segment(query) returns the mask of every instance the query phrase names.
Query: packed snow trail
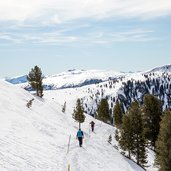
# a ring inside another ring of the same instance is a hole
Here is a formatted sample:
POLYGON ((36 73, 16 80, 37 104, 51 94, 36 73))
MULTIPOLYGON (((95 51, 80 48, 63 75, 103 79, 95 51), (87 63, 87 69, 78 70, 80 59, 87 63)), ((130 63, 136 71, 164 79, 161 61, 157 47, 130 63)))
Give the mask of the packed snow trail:
POLYGON ((78 171, 88 171, 86 170, 93 171, 95 170, 100 171, 111 171, 115 170, 120 171, 130 171, 134 169, 134 170, 139 171, 143 171, 143 169, 139 167, 133 162, 129 160, 124 157, 115 149, 107 142, 109 133, 113 131, 107 124, 106 128, 109 128, 105 130, 105 124, 101 124, 98 120, 96 123, 95 132, 91 132, 91 136, 89 137, 88 133, 88 129, 84 131, 83 129, 85 137, 83 143, 83 147, 79 147, 78 142, 75 137, 72 137, 72 141, 69 153, 68 152, 67 156, 64 160, 65 167, 60 171, 64 171, 67 170, 68 164, 70 164, 71 171, 78 171))

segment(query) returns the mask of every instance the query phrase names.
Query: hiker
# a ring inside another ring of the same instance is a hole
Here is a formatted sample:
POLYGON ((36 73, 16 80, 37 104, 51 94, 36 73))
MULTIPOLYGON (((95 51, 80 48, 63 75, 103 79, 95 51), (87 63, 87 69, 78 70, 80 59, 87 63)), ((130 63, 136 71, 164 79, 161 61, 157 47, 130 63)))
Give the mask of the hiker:
POLYGON ((95 122, 92 121, 88 124, 91 124, 92 132, 94 132, 94 128, 95 122))
POLYGON ((77 133, 77 137, 79 142, 79 146, 82 147, 82 143, 83 141, 84 135, 83 131, 79 128, 78 132, 77 133))

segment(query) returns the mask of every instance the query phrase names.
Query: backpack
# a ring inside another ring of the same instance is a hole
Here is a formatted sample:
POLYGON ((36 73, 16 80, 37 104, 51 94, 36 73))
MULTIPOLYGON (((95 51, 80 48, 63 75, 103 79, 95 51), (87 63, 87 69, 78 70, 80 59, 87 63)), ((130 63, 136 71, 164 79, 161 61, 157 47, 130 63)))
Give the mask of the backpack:
POLYGON ((79 130, 77 133, 77 137, 83 137, 83 131, 79 130))

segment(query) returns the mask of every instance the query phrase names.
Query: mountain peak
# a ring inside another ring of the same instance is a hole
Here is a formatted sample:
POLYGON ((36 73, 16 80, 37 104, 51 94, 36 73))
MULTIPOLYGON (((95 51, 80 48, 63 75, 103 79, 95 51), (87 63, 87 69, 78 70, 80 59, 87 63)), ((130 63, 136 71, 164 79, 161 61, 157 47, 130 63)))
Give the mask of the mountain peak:
POLYGON ((151 70, 147 71, 147 73, 158 72, 171 72, 171 64, 167 65, 166 65, 159 67, 157 67, 151 70))

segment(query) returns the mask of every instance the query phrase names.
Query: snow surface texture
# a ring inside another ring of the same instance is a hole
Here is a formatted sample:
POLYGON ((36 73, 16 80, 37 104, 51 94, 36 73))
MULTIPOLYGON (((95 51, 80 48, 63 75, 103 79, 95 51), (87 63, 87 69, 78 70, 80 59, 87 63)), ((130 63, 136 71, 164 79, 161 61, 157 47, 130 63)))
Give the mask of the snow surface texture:
MULTIPOLYGON (((87 115, 85 122, 81 125, 85 136, 83 144, 83 148, 79 148, 76 134, 79 125, 72 119, 73 106, 75 105, 76 98, 83 95, 75 93, 75 89, 70 89, 70 95, 66 96, 66 90, 44 92, 44 98, 41 99, 32 95, 28 92, 3 81, 0 81, 0 171, 66 171, 69 163, 72 171, 143 171, 143 169, 138 166, 133 162, 121 155, 112 145, 107 142, 109 135, 114 133, 115 128, 100 122, 87 115), (95 133, 91 133, 89 126, 91 120, 95 120, 95 133), (63 101, 67 101, 67 108, 65 113, 61 113, 63 101), (34 100, 31 108, 26 107, 27 102, 34 98, 34 100), (69 136, 71 135, 71 139, 69 153, 67 152, 69 136)), ((150 152, 150 164, 149 171, 157 170, 151 166, 155 157, 150 152)), ((115 139, 111 143, 116 144, 115 139)))

